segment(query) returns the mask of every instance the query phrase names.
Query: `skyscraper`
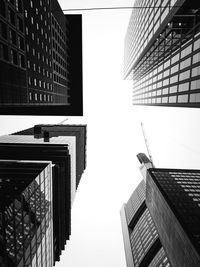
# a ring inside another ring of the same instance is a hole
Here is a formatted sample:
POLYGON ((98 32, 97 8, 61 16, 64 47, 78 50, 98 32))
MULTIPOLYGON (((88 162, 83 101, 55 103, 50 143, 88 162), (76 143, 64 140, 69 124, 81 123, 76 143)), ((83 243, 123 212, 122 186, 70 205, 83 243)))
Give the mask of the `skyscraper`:
POLYGON ((125 39, 125 62, 124 73, 125 77, 133 79, 133 104, 138 105, 172 106, 185 107, 200 107, 200 10, 199 5, 196 1, 182 0, 169 0, 163 1, 159 0, 143 1, 136 0, 133 9, 125 39))
POLYGON ((52 203, 52 185, 51 162, 39 162, 17 161, 0 161, 0 189, 1 193, 0 202, 0 266, 4 267, 25 266, 53 266, 53 236, 52 203))
POLYGON ((146 156, 142 153, 137 155, 141 164, 141 168, 144 179, 137 188, 128 202, 122 209, 122 223, 124 235, 125 249, 127 257, 127 266, 135 266, 130 260, 134 259, 134 263, 138 266, 156 266, 156 258, 154 258, 154 265, 144 264, 141 259, 139 265, 135 260, 138 256, 147 258, 150 253, 152 245, 149 249, 145 251, 147 244, 153 240, 152 235, 151 226, 146 219, 142 219, 143 214, 145 209, 148 210, 149 217, 155 229, 154 235, 157 234, 158 239, 168 260, 165 261, 166 266, 182 267, 183 266, 191 267, 200 265, 200 225, 200 170, 170 169, 161 169, 150 166, 150 162, 146 156), (141 234, 138 234, 140 228, 141 234), (151 235, 147 233, 145 232, 151 232, 151 235), (128 265, 129 260, 130 264, 128 265))
POLYGON ((200 266, 200 170, 169 169, 149 169, 147 174, 146 203, 157 229, 160 239, 173 266, 177 267, 186 266, 200 266))
POLYGON ((0 109, 0 114, 22 114, 55 115, 83 115, 82 92, 82 20, 81 15, 64 15, 57 0, 47 0, 43 1, 23 0, 2 0, 0 4, 0 109))
POLYGON ((142 180, 131 196, 127 203, 123 205, 120 212, 121 216, 122 227, 124 242, 124 246, 125 250, 127 267, 148 266, 154 267, 161 266, 170 266, 169 262, 164 249, 161 243, 154 223, 145 202, 145 195, 146 187, 145 182, 146 181, 142 180))
POLYGON ((2 136, 0 138, 0 159, 7 160, 18 160, 41 161, 52 161, 52 177, 53 199, 53 250, 54 262, 59 261, 61 253, 71 233, 71 208, 80 179, 86 166, 85 160, 86 140, 86 125, 39 125, 10 135, 2 136))

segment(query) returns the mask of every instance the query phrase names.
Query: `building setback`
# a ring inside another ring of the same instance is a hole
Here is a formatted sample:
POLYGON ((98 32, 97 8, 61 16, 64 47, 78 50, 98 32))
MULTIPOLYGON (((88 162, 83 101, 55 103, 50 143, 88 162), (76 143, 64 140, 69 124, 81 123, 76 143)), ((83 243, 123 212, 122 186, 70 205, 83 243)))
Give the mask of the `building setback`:
POLYGON ((57 0, 41 0, 37 1, 29 0, 14 0, 10 1, 6 0, 2 0, 0 4, 0 67, 1 71, 0 76, 0 114, 17 114, 60 115, 83 115, 82 92, 82 20, 81 15, 64 15, 57 0))
POLYGON ((136 0, 133 9, 125 39, 125 63, 124 72, 125 78, 129 78, 133 79, 133 104, 138 105, 173 106, 184 107, 200 107, 200 13, 200 9, 197 1, 191 0, 168 0, 164 1, 158 0, 153 0, 149 1, 145 0, 140 1, 136 0))
POLYGON ((18 160, 41 161, 51 161, 53 166, 52 169, 53 206, 53 252, 54 262, 60 260, 61 251, 64 250, 64 247, 71 234, 71 211, 72 205, 81 176, 86 166, 85 162, 86 136, 86 125, 38 125, 36 126, 13 134, 0 137, 0 159, 7 160, 18 160))
POLYGON ((141 153, 137 155, 141 164, 140 168, 144 179, 135 190, 128 203, 123 206, 121 212, 122 224, 127 262, 127 267, 136 266, 160 266, 155 257, 153 265, 149 265, 149 261, 144 263, 142 257, 145 259, 156 252, 151 252, 152 248, 156 242, 154 236, 159 240, 159 246, 163 247, 163 251, 168 260, 162 263, 162 266, 170 266, 177 267, 188 266, 186 267, 200 266, 200 188, 200 170, 170 169, 165 169, 155 168, 145 154, 141 153), (147 210, 152 225, 143 217, 144 210, 147 210), (140 262, 138 264, 138 254, 140 262), (154 229, 151 229, 153 224, 154 229), (145 250, 146 246, 149 248, 145 250))
POLYGON ((4 267, 25 266, 53 266, 53 236, 52 203, 52 185, 51 162, 37 162, 15 161, 0 161, 0 186, 1 190, 0 207, 0 224, 1 228, 0 241, 0 266, 4 267))

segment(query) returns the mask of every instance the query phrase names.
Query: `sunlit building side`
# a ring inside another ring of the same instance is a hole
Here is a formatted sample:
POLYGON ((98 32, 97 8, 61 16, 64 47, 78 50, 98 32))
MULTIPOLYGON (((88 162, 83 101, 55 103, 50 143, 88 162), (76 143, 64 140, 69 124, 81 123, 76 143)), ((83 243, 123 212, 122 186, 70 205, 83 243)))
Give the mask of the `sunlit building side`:
POLYGON ((124 74, 125 78, 133 79, 133 105, 140 105, 171 106, 186 107, 200 107, 200 13, 200 9, 197 1, 191 0, 167 0, 163 1, 159 0, 136 0, 134 6, 125 38, 125 53, 124 74))

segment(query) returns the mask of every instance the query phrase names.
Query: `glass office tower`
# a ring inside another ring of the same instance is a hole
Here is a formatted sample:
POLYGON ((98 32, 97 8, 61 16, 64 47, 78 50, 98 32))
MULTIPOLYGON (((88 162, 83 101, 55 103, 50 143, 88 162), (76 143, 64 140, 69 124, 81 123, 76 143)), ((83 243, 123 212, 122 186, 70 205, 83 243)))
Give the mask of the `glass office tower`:
POLYGON ((53 209, 53 256, 54 262, 59 261, 62 250, 64 250, 67 240, 69 240, 71 232, 71 212, 72 204, 74 200, 77 188, 86 166, 85 158, 86 152, 86 125, 36 125, 36 126, 13 134, 0 137, 0 159, 5 160, 18 160, 41 161, 52 161, 52 167, 53 209))
POLYGON ((136 0, 134 6, 125 38, 125 63, 124 72, 125 78, 129 78, 133 79, 133 104, 138 105, 174 106, 183 107, 200 107, 200 13, 199 2, 192 0, 136 0))
POLYGON ((20 114, 24 115, 28 114, 49 115, 77 115, 81 116, 83 114, 82 95, 82 19, 81 15, 64 15, 60 6, 57 0, 1 0, 0 3, 0 104, 0 114, 20 114))
POLYGON ((53 231, 52 186, 52 181, 51 162, 5 161, 0 161, 0 192, 1 190, 0 204, 0 266, 5 267, 23 267, 25 266, 40 267, 44 266, 49 267, 53 267, 53 231))
POLYGON ((164 169, 153 168, 148 170, 146 181, 146 203, 157 229, 160 239, 173 266, 177 267, 188 266, 200 266, 200 170, 164 169))
POLYGON ((156 267, 160 266, 165 267, 171 266, 166 255, 165 251, 162 246, 154 223, 145 202, 145 197, 146 185, 144 180, 140 182, 140 183, 131 196, 127 203, 123 205, 120 212, 121 216, 122 228, 123 232, 124 244, 126 257, 127 267, 147 266, 156 267))

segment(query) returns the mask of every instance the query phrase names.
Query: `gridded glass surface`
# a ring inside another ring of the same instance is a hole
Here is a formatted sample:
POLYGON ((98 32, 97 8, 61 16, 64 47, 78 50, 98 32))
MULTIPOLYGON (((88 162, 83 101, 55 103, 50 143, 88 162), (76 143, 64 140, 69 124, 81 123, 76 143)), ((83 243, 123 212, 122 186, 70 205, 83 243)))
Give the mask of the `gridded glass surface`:
POLYGON ((188 103, 192 104, 196 103, 200 103, 200 37, 200 33, 195 34, 193 38, 185 44, 181 45, 179 50, 173 53, 167 58, 163 62, 142 78, 134 82, 133 99, 133 103, 138 104, 159 104, 188 103))
POLYGON ((151 262, 148 266, 149 267, 169 267, 171 266, 166 255, 165 250, 164 252, 163 246, 157 253, 153 260, 151 262))
POLYGON ((160 1, 162 0, 141 0, 143 1, 136 0, 134 6, 135 8, 133 9, 126 36, 125 39, 125 75, 130 73, 132 67, 138 59, 146 46, 154 36, 154 35, 169 13, 177 1, 173 0, 172 1, 168 0, 160 1))
POLYGON ((171 207, 180 222, 184 224, 185 231, 187 231, 190 236, 193 240, 198 250, 200 251, 200 233, 199 229, 200 221, 200 171, 195 171, 189 170, 191 171, 177 170, 171 170, 153 169, 152 173, 166 195, 170 202, 171 207))
POLYGON ((126 215, 128 224, 129 224, 137 211, 143 202, 144 202, 145 198, 145 184, 144 180, 142 180, 128 201, 126 205, 126 215))
POLYGON ((20 195, 16 195, 15 199, 0 213, 0 225, 2 230, 0 234, 0 241, 4 244, 7 256, 12 263, 18 265, 35 267, 44 266, 48 267, 52 266, 52 197, 51 170, 49 166, 34 180, 32 181, 20 195))
POLYGON ((147 208, 138 221, 131 233, 130 236, 131 245, 133 254, 134 262, 136 267, 139 266, 140 263, 150 248, 156 240, 158 236, 156 229, 149 212, 147 208))

